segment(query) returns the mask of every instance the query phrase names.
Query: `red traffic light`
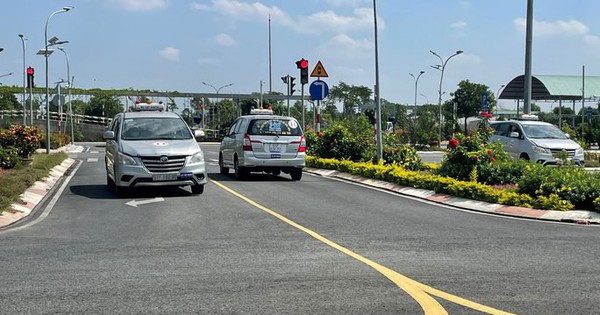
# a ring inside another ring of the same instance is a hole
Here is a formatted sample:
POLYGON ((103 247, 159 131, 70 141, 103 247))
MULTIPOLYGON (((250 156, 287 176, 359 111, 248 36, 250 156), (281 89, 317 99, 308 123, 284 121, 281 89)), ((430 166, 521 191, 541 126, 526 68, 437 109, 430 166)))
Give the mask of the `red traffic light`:
POLYGON ((27 74, 30 75, 34 75, 34 69, 35 68, 29 67, 27 69, 27 74))
POLYGON ((300 60, 296 62, 298 70, 299 69, 307 69, 308 67, 308 60, 307 60, 303 58, 303 59, 300 60))

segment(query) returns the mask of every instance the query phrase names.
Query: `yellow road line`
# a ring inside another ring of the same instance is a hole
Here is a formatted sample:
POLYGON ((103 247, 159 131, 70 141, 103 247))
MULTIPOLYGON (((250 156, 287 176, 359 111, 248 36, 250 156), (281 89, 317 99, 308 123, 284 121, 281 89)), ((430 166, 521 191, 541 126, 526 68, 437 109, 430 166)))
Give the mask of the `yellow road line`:
POLYGON ((217 181, 210 179, 213 183, 235 196, 282 221, 322 242, 355 259, 366 264, 382 274, 406 292, 420 305, 423 310, 425 315, 447 315, 446 311, 431 295, 438 297, 475 310, 494 315, 508 315, 512 314, 483 305, 433 288, 416 281, 364 257, 348 249, 299 224, 276 212, 248 198, 217 181))

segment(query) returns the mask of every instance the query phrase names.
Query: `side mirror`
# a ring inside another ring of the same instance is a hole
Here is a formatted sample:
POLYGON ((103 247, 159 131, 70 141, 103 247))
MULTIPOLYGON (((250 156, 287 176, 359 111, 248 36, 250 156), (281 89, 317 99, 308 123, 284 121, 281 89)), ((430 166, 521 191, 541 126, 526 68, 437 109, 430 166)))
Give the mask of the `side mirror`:
POLYGON ((115 135, 114 131, 110 130, 108 130, 103 133, 103 138, 106 140, 113 140, 115 139, 115 135))
POLYGON ((570 139, 570 135, 567 133, 565 133, 566 137, 569 139, 570 139))
POLYGON ((509 137, 514 138, 519 138, 519 134, 518 132, 514 132, 514 131, 510 133, 509 137))

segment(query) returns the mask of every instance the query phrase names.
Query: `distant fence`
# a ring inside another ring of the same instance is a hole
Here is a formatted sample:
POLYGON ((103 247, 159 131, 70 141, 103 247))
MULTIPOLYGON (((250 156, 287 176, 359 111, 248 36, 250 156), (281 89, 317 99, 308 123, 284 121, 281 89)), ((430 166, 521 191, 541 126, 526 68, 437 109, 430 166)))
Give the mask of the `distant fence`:
MULTIPOLYGON (((16 110, 0 110, 0 120, 11 118, 22 118, 25 112, 26 121, 26 125, 30 123, 31 119, 36 120, 46 119, 46 115, 39 110, 33 111, 33 117, 30 111, 16 110)), ((85 115, 77 114, 73 114, 73 124, 98 124, 108 126, 112 120, 112 118, 85 115)), ((70 121, 70 117, 68 113, 50 112, 50 120, 63 121, 70 121)))

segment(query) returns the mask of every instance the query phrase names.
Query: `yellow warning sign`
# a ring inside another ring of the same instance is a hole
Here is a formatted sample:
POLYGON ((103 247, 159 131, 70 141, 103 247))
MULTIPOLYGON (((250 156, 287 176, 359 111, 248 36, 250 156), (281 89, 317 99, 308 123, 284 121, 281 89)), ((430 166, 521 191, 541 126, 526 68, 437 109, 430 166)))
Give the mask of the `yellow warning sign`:
POLYGON ((326 71, 321 62, 322 61, 318 61, 310 76, 313 77, 328 77, 328 75, 326 71))

